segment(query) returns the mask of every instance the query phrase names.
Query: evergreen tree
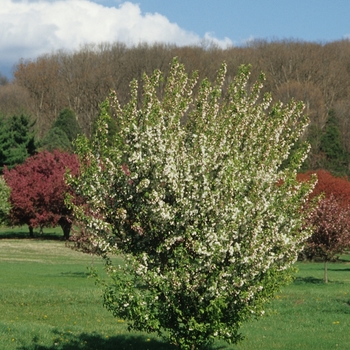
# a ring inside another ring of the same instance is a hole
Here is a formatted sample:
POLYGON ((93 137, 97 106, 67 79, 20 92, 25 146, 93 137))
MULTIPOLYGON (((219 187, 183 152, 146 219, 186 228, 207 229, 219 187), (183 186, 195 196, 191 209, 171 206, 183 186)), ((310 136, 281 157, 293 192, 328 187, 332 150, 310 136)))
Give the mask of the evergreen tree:
POLYGON ((63 130, 58 127, 52 127, 45 136, 40 142, 40 148, 51 152, 54 150, 70 151, 72 148, 72 144, 67 135, 63 130))
POLYGON ((72 141, 76 138, 79 133, 81 133, 81 129, 78 123, 75 115, 73 111, 65 107, 60 113, 58 117, 48 132, 40 142, 40 148, 50 151, 50 152, 56 149, 63 151, 72 151, 72 141))
POLYGON ((27 115, 22 114, 20 115, 15 115, 7 119, 3 117, 0 120, 0 169, 2 172, 5 165, 10 168, 16 165, 24 162, 27 157, 35 154, 36 150, 34 135, 32 131, 34 124, 27 115))
POLYGON ((62 130, 67 136, 70 142, 71 142, 76 138, 79 133, 81 133, 81 129, 77 121, 74 111, 68 108, 64 108, 60 113, 53 125, 52 128, 56 128, 56 127, 62 130))
POLYGON ((337 119, 334 110, 330 110, 323 134, 321 137, 320 150, 324 153, 325 159, 323 164, 325 168, 339 175, 347 174, 347 167, 349 159, 349 156, 342 144, 340 131, 337 119))

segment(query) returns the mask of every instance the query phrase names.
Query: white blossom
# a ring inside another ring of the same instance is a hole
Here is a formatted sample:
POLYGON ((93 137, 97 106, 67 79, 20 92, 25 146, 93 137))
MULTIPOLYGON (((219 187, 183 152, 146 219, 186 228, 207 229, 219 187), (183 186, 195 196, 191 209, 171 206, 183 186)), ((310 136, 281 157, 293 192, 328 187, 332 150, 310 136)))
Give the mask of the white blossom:
MULTIPOLYGON (((291 149, 305 129, 308 120, 302 115, 302 106, 297 103, 271 105, 271 96, 260 97, 261 81, 249 86, 249 72, 245 66, 224 93, 226 65, 223 65, 214 84, 204 79, 196 94, 192 93, 198 77, 189 78, 180 64, 175 59, 161 95, 157 89, 162 76, 157 70, 152 77, 144 76, 143 104, 139 105, 137 81, 131 84, 131 100, 123 109, 115 102, 106 104, 99 118, 101 126, 92 146, 82 138, 77 144, 83 165, 81 177, 72 184, 88 199, 89 209, 87 214, 76 205, 75 210, 88 230, 91 242, 111 266, 106 253, 120 253, 128 264, 116 267, 111 284, 114 293, 107 305, 113 313, 130 319, 139 330, 168 328, 166 316, 156 322, 155 318, 168 314, 187 325, 189 331, 209 327, 211 334, 229 340, 236 340, 238 325, 233 322, 241 314, 263 315, 262 306, 268 297, 264 286, 274 276, 277 289, 289 267, 295 262, 301 245, 310 233, 309 229, 301 230, 304 216, 301 211, 312 186, 295 182, 296 173, 307 153, 308 146, 294 155, 295 163, 281 166, 289 157, 291 149), (120 130, 112 147, 103 141, 106 137, 105 122, 110 108, 115 108, 120 130), (200 314, 188 314, 189 310, 203 310, 207 318, 214 317, 209 311, 217 307, 228 316, 235 306, 236 317, 202 323, 200 314), (193 307, 180 300, 191 300, 193 307)), ((170 335, 176 337, 177 330, 169 328, 170 335)))

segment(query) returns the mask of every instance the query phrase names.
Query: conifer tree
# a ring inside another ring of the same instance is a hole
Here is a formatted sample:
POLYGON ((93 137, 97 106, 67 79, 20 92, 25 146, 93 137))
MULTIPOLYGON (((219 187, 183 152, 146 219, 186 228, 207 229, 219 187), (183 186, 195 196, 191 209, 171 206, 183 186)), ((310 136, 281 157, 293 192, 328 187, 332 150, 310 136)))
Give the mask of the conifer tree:
POLYGON ((320 149, 325 155, 325 161, 324 166, 327 170, 331 171, 336 174, 341 175, 347 174, 348 170, 349 155, 346 151, 343 146, 340 132, 339 127, 334 110, 330 110, 326 124, 321 138, 320 149))
POLYGON ((51 152, 54 150, 68 151, 68 152, 73 150, 73 146, 72 143, 81 131, 74 112, 67 108, 62 110, 50 129, 44 137, 39 143, 40 148, 51 152))
POLYGON ((23 163, 27 157, 35 154, 36 150, 35 140, 33 130, 34 122, 31 122, 29 116, 23 115, 15 115, 9 118, 2 117, 0 120, 0 171, 2 172, 5 165, 10 168, 14 167, 15 165, 23 163))

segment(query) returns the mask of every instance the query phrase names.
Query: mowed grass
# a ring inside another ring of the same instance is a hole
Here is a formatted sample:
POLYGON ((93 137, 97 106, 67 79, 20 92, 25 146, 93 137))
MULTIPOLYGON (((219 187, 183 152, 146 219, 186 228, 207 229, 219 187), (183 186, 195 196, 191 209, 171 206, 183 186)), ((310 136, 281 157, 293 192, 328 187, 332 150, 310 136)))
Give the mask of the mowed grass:
POLYGON ((266 316, 257 321, 244 325, 242 329, 247 338, 235 348, 242 350, 257 349, 302 349, 309 350, 350 349, 350 256, 342 256, 342 261, 329 264, 329 274, 330 282, 326 285, 323 281, 323 263, 296 263, 299 270, 294 283, 284 288, 282 292, 277 294, 274 300, 266 309, 266 316))
POLYGON ((10 238, 0 239, 0 350, 15 349, 37 350, 52 349, 62 349, 66 350, 81 349, 173 349, 154 337, 136 332, 128 333, 125 321, 116 319, 102 307, 101 290, 88 275, 88 267, 92 264, 98 268, 103 266, 99 260, 88 255, 74 251, 66 247, 64 241, 56 240, 43 240, 44 235, 36 239, 26 239, 10 238))
MULTIPOLYGON (((34 350, 57 349, 67 350, 80 349, 150 349, 176 349, 155 336, 134 332, 128 333, 125 321, 116 319, 102 307, 101 290, 88 275, 87 267, 92 263, 99 269, 101 262, 95 258, 72 250, 66 247, 64 242, 59 240, 27 239, 23 239, 13 238, 4 238, 0 240, 0 349, 34 350)), ((243 325, 242 331, 246 338, 243 342, 235 346, 229 346, 222 342, 215 343, 215 348, 248 350, 253 349, 308 349, 350 349, 350 256, 343 256, 342 261, 329 265, 329 285, 323 283, 323 263, 297 263, 299 271, 295 282, 278 294, 271 304, 266 307, 266 316, 258 320, 243 325)), ((9 237, 9 233, 5 234, 0 232, 0 237, 9 237)))

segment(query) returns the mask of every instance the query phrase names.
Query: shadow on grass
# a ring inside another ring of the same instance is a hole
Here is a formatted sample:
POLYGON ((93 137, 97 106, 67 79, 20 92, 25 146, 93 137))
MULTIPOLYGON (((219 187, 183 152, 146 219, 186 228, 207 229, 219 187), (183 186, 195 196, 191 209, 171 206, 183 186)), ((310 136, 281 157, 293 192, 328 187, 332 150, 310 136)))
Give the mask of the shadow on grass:
POLYGON ((343 271, 345 272, 348 271, 346 272, 350 271, 350 268, 333 268, 329 267, 328 270, 329 271, 341 271, 339 272, 343 271))
MULTIPOLYGON (((89 334, 83 333, 77 336, 70 334, 68 339, 66 333, 63 340, 59 332, 56 330, 53 331, 56 336, 53 340, 53 345, 44 345, 38 344, 40 340, 35 337, 33 339, 32 344, 19 347, 16 350, 86 350, 161 350, 176 350, 178 347, 159 340, 148 338, 145 336, 125 335, 121 335, 109 337, 104 337, 99 334, 89 334)), ((225 346, 214 347, 207 348, 207 350, 215 350, 224 349, 225 346)))
POLYGON ((294 284, 324 284, 324 280, 323 279, 315 278, 310 276, 308 277, 298 277, 294 280, 294 284))
POLYGON ((60 277, 65 277, 82 278, 86 278, 90 276, 90 273, 82 272, 61 272, 59 276, 60 277))
POLYGON ((53 344, 47 346, 38 344, 39 340, 34 338, 33 340, 33 344, 19 347, 17 350, 60 350, 96 350, 94 349, 103 350, 154 350, 173 350, 178 349, 174 346, 157 340, 147 338, 144 336, 121 335, 105 338, 98 334, 89 334, 83 333, 77 336, 70 335, 68 339, 66 334, 63 340, 59 335, 57 330, 53 332, 56 333, 57 338, 53 340, 53 344))
POLYGON ((6 230, 2 229, 0 231, 0 239, 20 239, 41 240, 64 240, 63 233, 59 232, 57 229, 57 233, 55 232, 42 233, 38 232, 34 232, 34 237, 30 237, 29 230, 23 229, 22 228, 16 229, 12 229, 10 228, 6 230))
MULTIPOLYGON (((298 277, 294 280, 294 284, 299 285, 312 284, 316 285, 320 284, 325 284, 323 278, 316 278, 309 276, 311 277, 298 277)), ((340 285, 344 284, 344 281, 335 280, 329 279, 328 282, 328 284, 340 284, 340 285)), ((342 269, 338 271, 344 271, 342 269)), ((336 271, 335 269, 334 271, 336 271)))

